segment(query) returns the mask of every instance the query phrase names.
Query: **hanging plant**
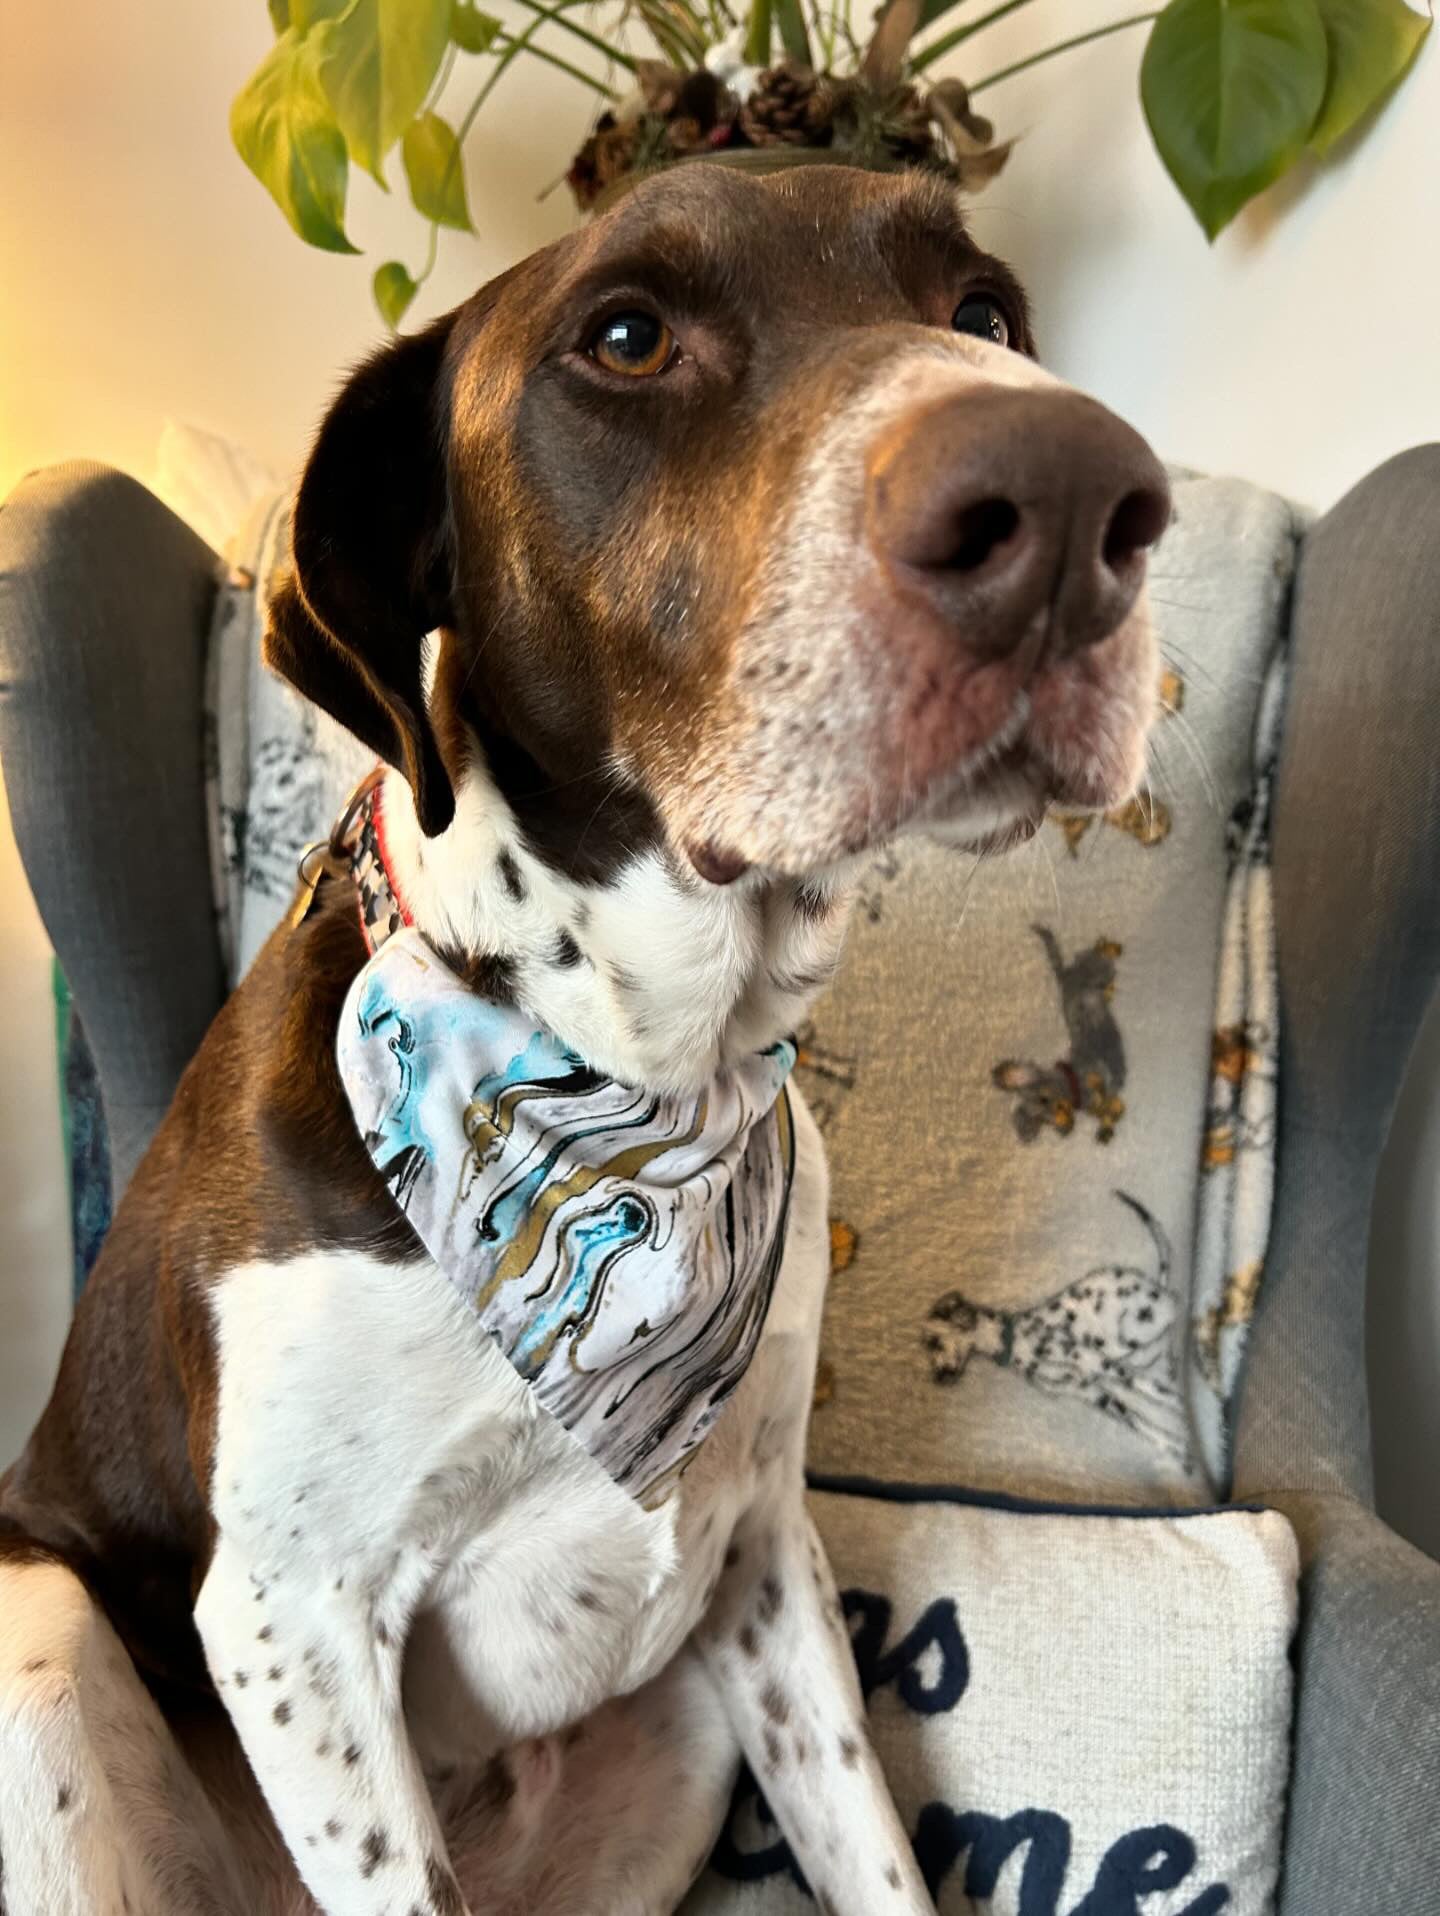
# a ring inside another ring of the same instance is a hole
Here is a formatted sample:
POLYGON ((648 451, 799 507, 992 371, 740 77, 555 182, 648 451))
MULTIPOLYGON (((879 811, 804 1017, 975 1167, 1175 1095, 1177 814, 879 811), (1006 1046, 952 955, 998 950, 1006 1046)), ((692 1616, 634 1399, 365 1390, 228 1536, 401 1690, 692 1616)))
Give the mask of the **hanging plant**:
POLYGON ((1212 241, 1246 202, 1290 170, 1307 150, 1323 154, 1371 108, 1406 71, 1431 23, 1400 0, 1173 0, 1155 19, 1141 67, 1141 97, 1152 135, 1170 174, 1212 241))
POLYGON ((494 88, 518 57, 541 61, 596 96, 600 114, 565 176, 580 207, 596 208, 643 174, 683 160, 770 167, 823 157, 874 168, 925 167, 972 189, 996 176, 1011 150, 972 102, 1022 71, 1104 37, 1149 27, 1139 83, 1143 111, 1161 160, 1210 239, 1306 154, 1324 155, 1403 78, 1431 25, 1404 0, 1178 0, 1077 33, 967 82, 929 73, 977 37, 1030 0, 1005 0, 938 33, 931 30, 971 0, 885 0, 865 45, 856 39, 849 0, 754 0, 740 21, 725 0, 506 0, 506 19, 465 0, 268 0, 276 42, 232 103, 231 132, 240 155, 305 242, 331 252, 356 253, 344 227, 349 164, 361 166, 384 190, 396 146, 412 203, 431 228, 424 262, 413 272, 399 259, 378 266, 371 287, 385 322, 396 328, 435 264, 441 228, 473 232, 463 167, 464 141, 494 88), (436 109, 460 57, 485 61, 483 75, 458 127, 436 109), (630 50, 637 29, 652 43, 648 58, 630 50))

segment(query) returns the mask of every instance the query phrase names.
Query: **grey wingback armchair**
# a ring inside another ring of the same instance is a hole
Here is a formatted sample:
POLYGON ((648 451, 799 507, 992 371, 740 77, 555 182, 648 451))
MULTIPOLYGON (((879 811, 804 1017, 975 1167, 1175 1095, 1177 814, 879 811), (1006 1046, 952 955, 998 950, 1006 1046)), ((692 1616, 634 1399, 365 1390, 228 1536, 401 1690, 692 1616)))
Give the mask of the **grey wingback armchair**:
MULTIPOLYGON (((1292 608, 1292 673, 1273 828, 1282 1030, 1279 1178, 1268 1269, 1234 1436, 1235 1495, 1276 1505, 1296 1526, 1304 1564, 1296 1736, 1280 1903, 1285 1916, 1408 1916, 1440 1910, 1440 1567, 1375 1514, 1365 1356, 1367 1242, 1377 1161, 1440 961, 1440 446, 1406 453, 1370 476, 1306 536, 1292 608)), ((117 1187, 123 1187, 226 989, 208 876, 200 720, 208 619, 219 570, 214 554, 135 481, 95 465, 73 464, 32 475, 0 510, 0 747, 22 858, 99 1063, 117 1187)))

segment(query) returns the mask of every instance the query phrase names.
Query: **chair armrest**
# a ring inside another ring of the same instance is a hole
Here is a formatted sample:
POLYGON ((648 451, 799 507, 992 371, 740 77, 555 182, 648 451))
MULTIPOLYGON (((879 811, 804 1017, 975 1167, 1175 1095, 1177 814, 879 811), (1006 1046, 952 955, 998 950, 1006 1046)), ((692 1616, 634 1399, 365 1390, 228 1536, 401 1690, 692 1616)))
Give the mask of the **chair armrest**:
POLYGON ((85 462, 34 473, 17 487, 0 509, 0 747, 17 843, 41 914, 80 1010, 100 1073, 117 1197, 169 1102, 178 1078, 224 997, 225 978, 212 897, 204 797, 203 720, 206 640, 219 568, 215 555, 144 487, 121 473, 85 462))
POLYGON ((1370 475, 1309 532, 1301 551, 1293 608, 1290 676, 1274 807, 1274 892, 1281 1015, 1278 1177, 1269 1251, 1236 1424, 1234 1490, 1239 1498, 1271 1495, 1273 1485, 1373 1499, 1370 1422, 1365 1363, 1367 1249, 1377 1166, 1415 1039, 1435 989, 1440 941, 1440 757, 1434 738, 1440 706, 1440 445, 1403 454, 1370 475))
POLYGON ((1290 1518, 1301 1544, 1303 1570, 1294 1758, 1278 1916, 1340 1916, 1434 1909, 1440 1883, 1440 1565, 1404 1541, 1361 1504, 1342 1495, 1279 1495, 1270 1500, 1290 1518))

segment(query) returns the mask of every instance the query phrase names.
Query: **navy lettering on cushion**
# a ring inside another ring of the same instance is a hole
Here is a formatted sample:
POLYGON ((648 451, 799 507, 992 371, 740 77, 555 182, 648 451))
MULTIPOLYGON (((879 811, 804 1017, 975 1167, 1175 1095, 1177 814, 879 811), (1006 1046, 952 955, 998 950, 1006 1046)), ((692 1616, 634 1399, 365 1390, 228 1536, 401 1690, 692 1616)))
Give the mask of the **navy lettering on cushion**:
POLYGON ((867 1699, 876 1690, 893 1681, 902 1700, 919 1714, 934 1715, 954 1709, 969 1683, 969 1658, 953 1600, 944 1597, 931 1603, 906 1635, 887 1652, 884 1647, 894 1613, 889 1599, 852 1588, 844 1592, 841 1599, 851 1635, 862 1691, 867 1699), (932 1684, 926 1685, 920 1666, 922 1655, 933 1646, 939 1653, 939 1669, 932 1684))
POLYGON ((970 1855, 963 1888, 970 1898, 990 1898, 994 1893, 1005 1865, 1016 1850, 1028 1844, 1020 1888, 1018 1916, 1056 1916, 1070 1860, 1072 1831, 1064 1818, 1052 1812, 1032 1809, 1001 1819, 972 1811, 958 1813, 937 1802, 922 1808, 914 1840, 915 1855, 932 1895, 966 1850, 970 1855))
MULTIPOLYGON (((1188 1835, 1171 1825, 1162 1824, 1136 1830, 1116 1841, 1103 1859, 1092 1891, 1075 1910, 1072 1916, 1141 1916, 1140 1899, 1183 1883, 1196 1863, 1196 1847, 1188 1835)), ((1218 1884, 1187 1906, 1180 1916, 1212 1916, 1231 1902, 1229 1888, 1218 1884)))

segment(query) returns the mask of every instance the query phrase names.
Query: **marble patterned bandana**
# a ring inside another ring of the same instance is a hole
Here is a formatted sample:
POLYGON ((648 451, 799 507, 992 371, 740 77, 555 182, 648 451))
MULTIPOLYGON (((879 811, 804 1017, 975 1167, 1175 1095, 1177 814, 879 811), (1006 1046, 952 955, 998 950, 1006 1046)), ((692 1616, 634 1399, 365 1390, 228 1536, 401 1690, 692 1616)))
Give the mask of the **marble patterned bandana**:
POLYGON ((713 1425, 757 1347, 783 1252, 793 1157, 791 1114, 784 1086, 796 1053, 787 1041, 721 1072, 696 1096, 638 1091, 599 1074, 519 1011, 480 998, 453 974, 412 927, 386 938, 351 986, 338 1029, 338 1067, 366 1148, 424 1245, 543 1404, 638 1502, 658 1503, 713 1425))

